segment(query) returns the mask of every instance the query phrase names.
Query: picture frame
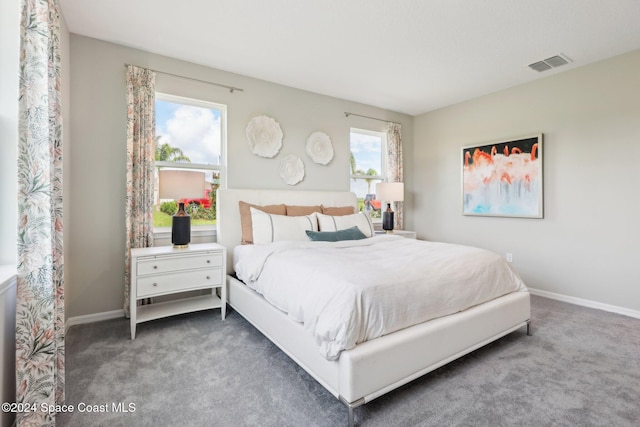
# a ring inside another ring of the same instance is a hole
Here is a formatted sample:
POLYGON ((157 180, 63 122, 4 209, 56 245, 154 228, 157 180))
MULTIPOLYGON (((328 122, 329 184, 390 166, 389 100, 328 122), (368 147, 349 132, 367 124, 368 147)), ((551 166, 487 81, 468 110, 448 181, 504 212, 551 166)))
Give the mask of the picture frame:
POLYGON ((462 148, 462 197, 463 215, 529 218, 543 218, 543 133, 538 133, 469 146, 462 148))

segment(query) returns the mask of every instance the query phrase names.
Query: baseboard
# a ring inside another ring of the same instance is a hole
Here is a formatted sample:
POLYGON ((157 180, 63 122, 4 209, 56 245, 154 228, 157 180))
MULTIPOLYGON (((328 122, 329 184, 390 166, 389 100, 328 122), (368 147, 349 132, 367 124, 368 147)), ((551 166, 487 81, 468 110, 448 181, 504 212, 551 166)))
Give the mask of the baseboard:
MULTIPOLYGON (((532 288, 528 288, 529 292, 534 295, 556 300, 573 304, 602 310, 640 319, 640 311, 625 308, 584 299, 532 288)), ((65 327, 65 334, 71 326, 82 324, 90 323, 124 317, 124 309, 72 317, 66 320, 65 327)))
POLYGON ((615 313, 631 317, 640 319, 640 311, 630 309, 622 307, 606 304, 594 301, 565 295, 532 288, 527 288, 531 294, 573 304, 615 313))
POLYGON ((123 308, 119 310, 116 310, 85 315, 72 317, 67 319, 65 323, 65 335, 71 326, 82 324, 91 323, 106 320, 121 318, 125 316, 123 308))

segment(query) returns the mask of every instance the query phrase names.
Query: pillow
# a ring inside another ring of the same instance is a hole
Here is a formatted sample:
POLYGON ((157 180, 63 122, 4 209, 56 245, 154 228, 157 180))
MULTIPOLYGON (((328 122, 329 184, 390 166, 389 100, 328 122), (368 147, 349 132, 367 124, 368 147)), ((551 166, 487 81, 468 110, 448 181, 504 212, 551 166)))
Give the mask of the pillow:
POLYGON ((253 236, 252 219, 250 209, 252 207, 268 213, 274 214, 285 215, 286 213, 286 208, 285 204, 261 206, 250 204, 243 201, 239 201, 240 216, 242 232, 241 244, 253 244, 253 236))
POLYGON ((323 205, 321 205, 322 211, 323 214, 337 216, 350 215, 356 213, 355 207, 353 206, 330 207, 326 207, 323 205))
POLYGON ((357 225, 349 228, 341 230, 335 231, 321 231, 317 232, 308 230, 306 232, 307 236, 313 241, 326 241, 333 242, 347 240, 358 240, 366 238, 365 234, 361 232, 357 225))
POLYGON ((270 214, 251 207, 250 209, 253 226, 253 244, 260 244, 278 241, 287 240, 308 241, 306 230, 318 231, 318 227, 316 213, 304 216, 289 216, 270 214))
POLYGON ((333 216, 321 214, 317 214, 318 224, 320 231, 337 231, 357 226, 366 237, 372 237, 374 234, 374 229, 369 216, 364 213, 356 213, 356 214, 337 216, 333 216))
POLYGON ((286 205, 286 216, 302 216, 309 215, 314 212, 322 213, 322 206, 296 206, 286 205))

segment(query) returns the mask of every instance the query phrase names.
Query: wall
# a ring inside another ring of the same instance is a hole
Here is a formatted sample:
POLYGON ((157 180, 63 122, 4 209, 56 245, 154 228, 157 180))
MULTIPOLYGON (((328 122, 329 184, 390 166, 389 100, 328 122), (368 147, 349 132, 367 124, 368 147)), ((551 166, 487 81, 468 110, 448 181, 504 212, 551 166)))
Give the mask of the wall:
MULTIPOLYGON (((15 333, 16 323, 15 319, 16 307, 16 282, 15 269, 8 267, 0 267, 0 312, 2 312, 2 317, 0 317, 0 350, 0 401, 5 402, 15 402, 16 383, 15 382, 15 333)), ((0 415, 0 427, 8 427, 13 424, 14 414, 2 412, 0 415)))
POLYGON ((416 167, 414 174, 415 186, 422 189, 416 197, 413 217, 422 219, 414 225, 421 238, 468 244, 492 249, 501 254, 513 252, 513 264, 530 287, 543 291, 614 306, 640 314, 640 271, 637 267, 640 251, 637 241, 640 231, 637 169, 640 155, 640 50, 631 53, 548 77, 523 85, 416 117, 414 121, 414 155, 416 167), (461 216, 461 147, 536 132, 544 132, 544 220, 461 216))
POLYGON ((16 201, 17 187, 17 164, 18 118, 18 84, 19 62, 19 44, 20 2, 14 1, 2 1, 0 6, 0 138, 2 149, 2 156, 0 156, 0 203, 2 210, 0 217, 0 265, 16 264, 16 243, 17 205, 16 201))
POLYGON ((133 64, 171 73, 243 88, 243 92, 231 93, 226 89, 182 78, 157 74, 156 91, 226 104, 228 115, 227 119, 228 187, 307 190, 349 190, 349 128, 356 127, 382 131, 385 123, 354 117, 345 118, 345 111, 402 122, 405 144, 411 145, 413 117, 266 82, 72 34, 71 39, 71 135, 73 149, 70 154, 71 169, 69 173, 72 220, 66 230, 71 236, 65 253, 68 275, 66 286, 67 318, 120 310, 123 304, 124 268, 124 200, 126 153, 125 64, 133 64), (283 148, 275 159, 264 159, 251 154, 245 136, 245 128, 250 118, 260 114, 270 115, 279 122, 285 135, 283 148), (306 157, 304 146, 307 136, 317 130, 322 130, 332 137, 335 153, 333 161, 327 166, 316 165, 306 157), (288 154, 297 154, 305 161, 306 173, 305 180, 293 188, 284 184, 277 173, 279 159, 288 154))

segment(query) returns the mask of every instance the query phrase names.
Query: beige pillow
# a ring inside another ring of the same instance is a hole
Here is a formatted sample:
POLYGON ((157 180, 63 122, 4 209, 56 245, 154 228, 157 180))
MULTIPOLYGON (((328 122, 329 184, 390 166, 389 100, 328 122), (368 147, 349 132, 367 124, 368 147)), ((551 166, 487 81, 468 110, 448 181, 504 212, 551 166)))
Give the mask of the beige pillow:
POLYGON ((322 213, 322 206, 318 205, 319 206, 298 206, 286 205, 286 216, 304 216, 309 215, 314 212, 322 213))
POLYGON ((351 206, 330 207, 326 207, 322 204, 322 213, 326 215, 338 216, 349 215, 356 213, 355 207, 351 206))
POLYGON ((253 231, 251 213, 250 208, 252 207, 267 213, 282 215, 286 215, 286 208, 285 204, 260 206, 247 203, 243 201, 239 201, 240 219, 241 219, 242 237, 241 244, 253 244, 253 231))

